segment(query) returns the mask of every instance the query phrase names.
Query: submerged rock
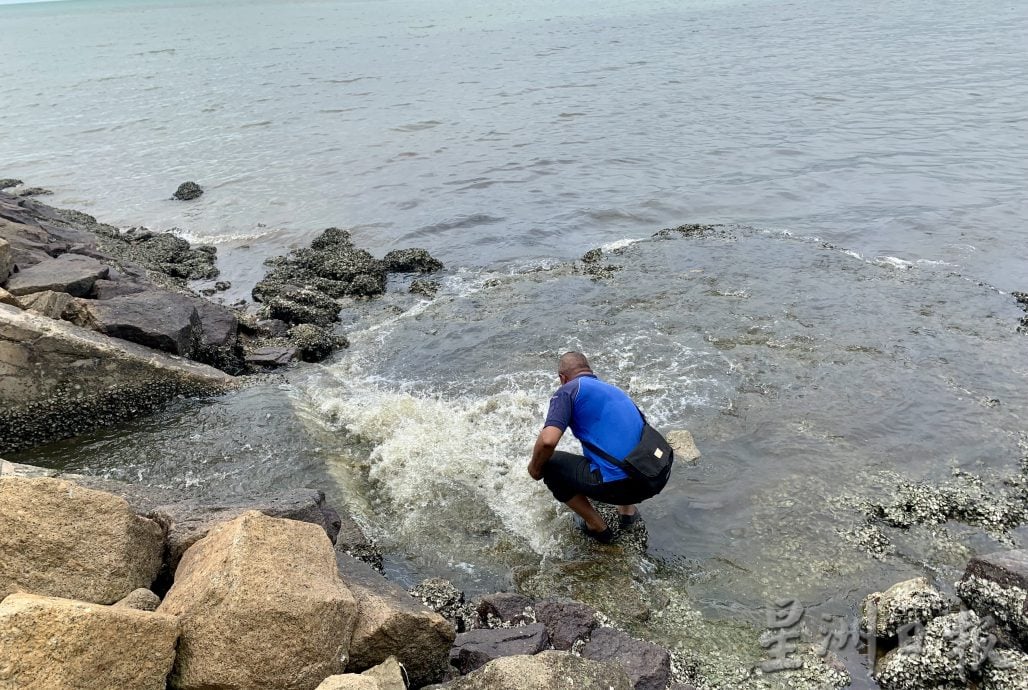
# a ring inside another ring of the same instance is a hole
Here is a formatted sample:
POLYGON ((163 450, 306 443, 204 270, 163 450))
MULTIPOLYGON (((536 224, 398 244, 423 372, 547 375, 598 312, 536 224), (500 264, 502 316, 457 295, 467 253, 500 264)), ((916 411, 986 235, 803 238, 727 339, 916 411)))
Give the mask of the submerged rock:
POLYGON ((47 689, 74 688, 131 688, 135 690, 165 690, 167 677, 175 658, 178 623, 174 617, 122 607, 105 606, 65 599, 14 593, 0 603, 0 685, 6 688, 47 689))
POLYGON ((192 200, 198 198, 203 194, 203 190, 199 185, 192 181, 188 181, 179 185, 173 195, 173 198, 179 200, 192 200))
POLYGON ((949 606, 942 594, 929 583, 927 578, 919 577, 893 585, 884 592, 875 592, 866 597, 862 606, 861 629, 867 632, 872 632, 879 638, 894 638, 900 629, 913 624, 924 625, 947 610, 949 606))
POLYGON ((252 511, 220 525, 186 551, 175 574, 175 582, 157 611, 179 617, 181 639, 170 684, 182 690, 194 690, 215 687, 225 690, 308 690, 330 675, 341 673, 357 611, 357 602, 338 576, 331 543, 321 527, 302 522, 274 518, 252 511))
POLYGON ((632 686, 626 674, 618 665, 588 660, 566 652, 545 651, 535 655, 507 656, 490 662, 481 668, 446 685, 451 690, 549 690, 572 687, 576 690, 630 690, 632 686))
POLYGON ((440 283, 436 281, 424 279, 417 279, 411 282, 409 290, 410 294, 419 294, 430 299, 435 297, 440 287, 440 283))
POLYGON ((399 586, 387 580, 369 565, 337 551, 336 555, 339 574, 358 600, 358 615, 350 645, 350 657, 347 669, 351 671, 364 671, 394 656, 405 668, 411 684, 416 687, 438 680, 445 669, 448 653, 455 636, 452 626, 441 616, 422 605, 399 586))
POLYGON ((165 535, 157 524, 136 514, 124 499, 104 492, 87 489, 70 482, 51 478, 0 477, 0 578, 0 599, 10 593, 20 591, 111 605, 137 589, 151 587, 160 567, 165 535))

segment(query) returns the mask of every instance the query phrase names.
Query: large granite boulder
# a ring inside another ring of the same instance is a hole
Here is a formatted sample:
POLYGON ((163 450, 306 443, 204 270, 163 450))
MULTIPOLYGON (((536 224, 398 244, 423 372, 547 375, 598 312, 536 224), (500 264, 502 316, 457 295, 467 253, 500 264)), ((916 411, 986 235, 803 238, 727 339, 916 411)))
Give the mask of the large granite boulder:
POLYGON ((458 635, 450 652, 450 663, 461 675, 469 673, 500 657, 535 654, 548 648, 549 642, 545 626, 539 622, 530 625, 510 628, 486 629, 475 629, 458 635))
POLYGON ((956 589, 959 596, 980 615, 990 615, 1009 639, 1028 647, 1028 550, 1010 550, 976 557, 969 562, 962 579, 957 584, 956 589))
POLYGON ((10 243, 4 239, 0 238, 0 285, 6 282, 14 267, 14 260, 10 243))
POLYGON ((481 668, 446 685, 449 690, 581 690, 630 690, 632 685, 624 670, 616 664, 594 661, 558 651, 545 651, 531 656, 509 656, 493 660, 481 668))
POLYGON ((113 605, 114 607, 123 608, 128 608, 143 611, 156 611, 161 602, 160 597, 152 591, 143 587, 132 592, 124 598, 113 605))
POLYGON ((74 321, 80 325, 107 335, 180 356, 189 357, 200 345, 202 333, 202 323, 193 297, 176 293, 154 290, 102 300, 80 300, 77 304, 77 313, 74 321))
POLYGON ((59 690, 77 688, 110 688, 140 690, 165 690, 167 677, 175 658, 178 624, 174 617, 155 613, 93 604, 65 599, 13 593, 0 603, 0 687, 14 689, 59 690))
POLYGON ((57 292, 64 292, 76 297, 85 297, 90 294, 96 281, 107 277, 111 267, 93 258, 76 254, 63 254, 55 258, 47 259, 20 271, 9 278, 6 288, 12 295, 19 296, 50 290, 57 292))
POLYGON ((557 650, 570 650, 576 642, 588 639, 593 630, 597 627, 596 611, 590 607, 580 602, 548 600, 536 604, 534 608, 537 622, 544 624, 547 630, 551 645, 557 650))
POLYGON ((175 582, 157 611, 179 617, 181 638, 170 685, 181 690, 216 688, 223 690, 308 690, 316 687, 326 676, 342 673, 357 612, 357 602, 338 576, 332 544, 321 527, 303 522, 269 517, 253 510, 216 527, 185 553, 175 574, 175 582))
POLYGON ((906 629, 918 624, 923 625, 947 611, 949 604, 940 592, 932 586, 926 578, 919 577, 892 585, 884 592, 873 592, 864 599, 862 606, 861 629, 866 632, 873 633, 880 638, 893 638, 902 629, 906 629))
POLYGON ((455 636, 454 630, 447 620, 422 605, 399 586, 387 580, 369 565, 337 550, 336 555, 339 574, 357 599, 359 612, 350 645, 350 658, 347 670, 353 672, 363 671, 381 663, 393 655, 404 667, 412 685, 418 687, 437 680, 445 670, 449 651, 455 636))
POLYGON ((293 489, 271 494, 259 495, 244 499, 217 501, 201 499, 190 499, 160 506, 151 511, 148 516, 159 524, 165 531, 167 549, 165 561, 170 573, 174 573, 184 553, 194 544, 206 536, 216 525, 233 520, 249 511, 257 511, 267 516, 307 522, 321 527, 333 542, 339 530, 339 516, 325 504, 325 493, 312 489, 293 489))
POLYGON ((221 392, 232 385, 232 377, 208 366, 174 358, 136 344, 110 338, 78 326, 0 304, 0 331, 5 335, 0 341, 0 453, 12 452, 37 444, 76 435, 95 428, 117 424, 157 409, 169 400, 182 396, 206 395, 221 392))
POLYGON ((635 690, 665 690, 670 680, 670 655, 668 651, 652 643, 633 638, 625 633, 611 628, 599 628, 593 632, 588 643, 582 649, 583 658, 599 661, 609 661, 617 663, 625 670, 635 690))
POLYGON ((346 674, 331 676, 327 678, 318 686, 317 690, 407 690, 403 670, 395 657, 391 657, 384 662, 359 674, 346 674))
POLYGON ((0 577, 0 598, 14 592, 26 592, 112 605, 136 589, 150 587, 159 570, 163 548, 163 532, 155 522, 136 515, 124 499, 104 492, 84 488, 70 482, 51 478, 0 477, 0 577))

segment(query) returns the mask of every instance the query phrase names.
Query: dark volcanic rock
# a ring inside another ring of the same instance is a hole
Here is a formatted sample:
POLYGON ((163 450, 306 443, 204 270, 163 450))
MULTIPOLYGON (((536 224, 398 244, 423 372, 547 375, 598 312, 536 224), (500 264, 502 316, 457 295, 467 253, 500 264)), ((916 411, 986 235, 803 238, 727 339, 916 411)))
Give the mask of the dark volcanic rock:
POLYGON ((522 627, 493 629, 477 629, 458 635, 450 652, 450 663, 462 674, 467 674, 500 657, 535 654, 546 649, 548 645, 548 636, 544 625, 538 623, 522 627))
POLYGON ((96 280, 108 277, 110 267, 92 258, 74 254, 64 254, 56 258, 45 260, 11 276, 6 288, 12 295, 18 296, 49 290, 57 292, 64 292, 77 297, 84 297, 91 293, 96 280))
POLYGON ((480 624, 485 627, 497 627, 497 623, 512 625, 522 625, 528 622, 533 622, 531 614, 527 610, 532 608, 534 600, 522 594, 506 592, 485 595, 479 602, 476 608, 480 624))
POLYGON ((78 310, 75 320, 78 324, 107 335, 186 357, 191 355, 200 342, 202 327, 194 298, 176 293, 156 291, 147 292, 117 297, 107 300, 79 300, 77 304, 78 310))
POLYGON ((326 505, 324 493, 314 489, 295 489, 276 493, 254 496, 243 500, 235 499, 222 502, 199 499, 192 499, 156 507, 147 515, 164 529, 166 536, 166 548, 165 563, 168 573, 173 573, 185 551, 196 542, 203 538, 213 527, 222 522, 229 521, 250 510, 255 510, 272 517, 284 518, 311 523, 323 528, 330 539, 334 541, 339 529, 338 515, 326 505))
POLYGON ((192 200, 199 197, 203 194, 203 190, 197 183, 190 181, 188 181, 181 184, 174 193, 173 197, 178 200, 192 200))
POLYGON ((551 645, 556 649, 563 650, 570 650, 577 641, 587 639, 598 624, 595 615, 595 610, 588 606, 578 602, 544 601, 536 604, 535 609, 536 620, 546 626, 549 636, 551 645))
POLYGON ((96 281, 93 287, 93 291, 90 297, 94 299, 103 300, 125 295, 136 294, 147 290, 148 286, 134 281, 126 280, 120 280, 116 281, 112 280, 101 279, 96 281))
POLYGON ((301 360, 307 362, 318 362, 323 360, 331 354, 336 348, 348 347, 348 340, 343 336, 335 336, 323 328, 310 324, 300 324, 288 330, 288 336, 291 342, 296 348, 301 360))
POLYGON ((217 347, 230 346, 235 344, 238 333, 239 322, 235 312, 223 306, 198 298, 193 298, 193 302, 197 309, 202 325, 203 339, 206 344, 217 347))
POLYGON ((426 249, 416 248, 408 248, 391 251, 384 257, 383 261, 388 272, 419 273, 429 273, 441 270, 444 265, 428 253, 426 249))
POLYGON ((593 632, 589 641, 582 650, 582 658, 600 661, 615 661, 623 667, 636 690, 665 690, 670 679, 670 656, 668 651, 652 643, 636 639, 620 631, 609 628, 599 628, 593 632))

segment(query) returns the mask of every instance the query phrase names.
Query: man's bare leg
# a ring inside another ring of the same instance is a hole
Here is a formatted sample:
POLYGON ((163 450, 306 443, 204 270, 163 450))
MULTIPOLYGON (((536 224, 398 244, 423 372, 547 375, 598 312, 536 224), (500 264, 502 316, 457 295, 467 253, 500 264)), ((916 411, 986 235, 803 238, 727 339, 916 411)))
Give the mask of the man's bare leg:
POLYGON ((608 528, 607 524, 602 517, 595 509, 585 495, 576 495, 565 503, 570 508, 577 514, 581 516, 590 530, 597 533, 601 533, 608 528))

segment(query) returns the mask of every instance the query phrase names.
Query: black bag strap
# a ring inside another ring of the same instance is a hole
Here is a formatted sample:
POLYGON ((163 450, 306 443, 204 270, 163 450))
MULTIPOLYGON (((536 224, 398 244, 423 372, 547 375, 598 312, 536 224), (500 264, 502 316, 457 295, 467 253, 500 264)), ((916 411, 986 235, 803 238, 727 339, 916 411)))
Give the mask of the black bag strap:
MULTIPOLYGON (((622 460, 616 458, 594 444, 579 438, 581 444, 590 450, 616 466, 624 470, 629 471, 630 469, 629 465, 622 460)), ((649 426, 645 416, 637 405, 636 408, 639 413, 643 423, 643 433, 645 432, 645 428, 649 426)), ((642 438, 642 433, 640 439, 642 438)))

